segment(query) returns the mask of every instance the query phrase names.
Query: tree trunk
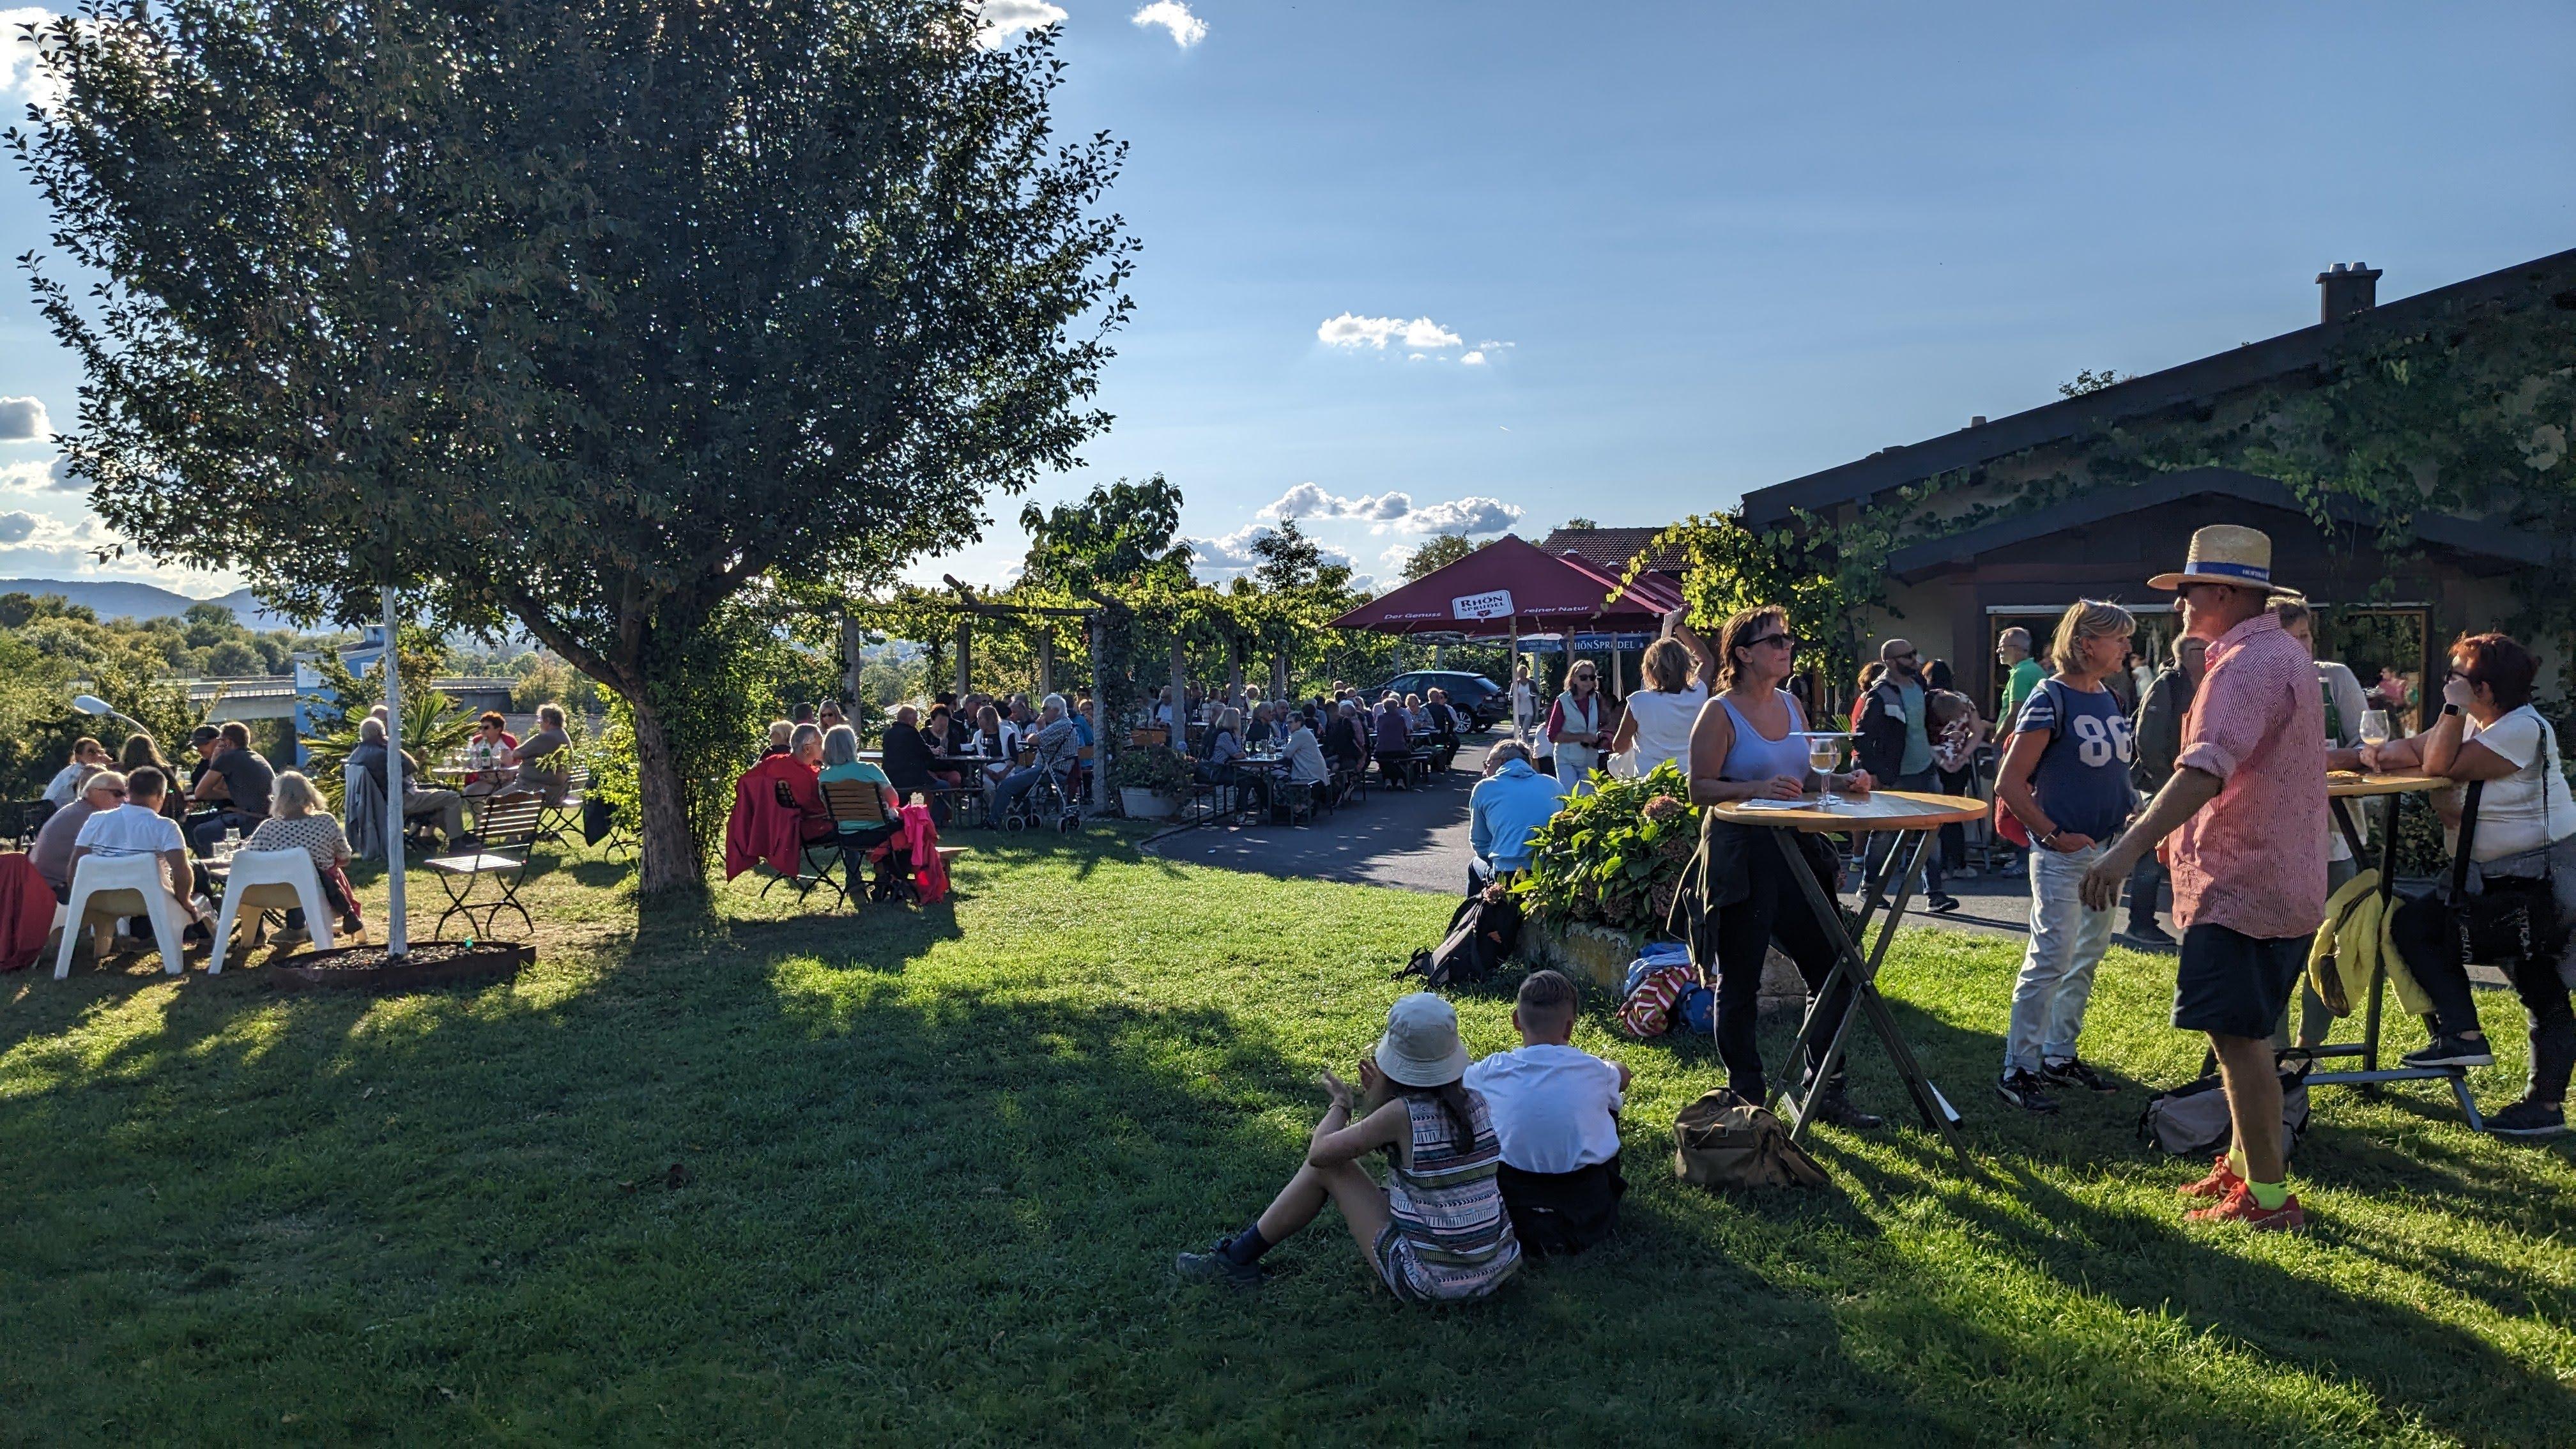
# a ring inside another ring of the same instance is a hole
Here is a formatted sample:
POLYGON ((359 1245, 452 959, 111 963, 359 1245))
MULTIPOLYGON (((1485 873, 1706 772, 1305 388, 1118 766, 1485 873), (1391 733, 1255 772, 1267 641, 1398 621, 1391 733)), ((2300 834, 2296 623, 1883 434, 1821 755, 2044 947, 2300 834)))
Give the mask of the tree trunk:
POLYGON ((634 722, 640 814, 640 890, 647 895, 669 892, 703 892, 706 888, 703 852, 691 828, 686 791, 673 750, 657 713, 640 699, 630 699, 634 722))

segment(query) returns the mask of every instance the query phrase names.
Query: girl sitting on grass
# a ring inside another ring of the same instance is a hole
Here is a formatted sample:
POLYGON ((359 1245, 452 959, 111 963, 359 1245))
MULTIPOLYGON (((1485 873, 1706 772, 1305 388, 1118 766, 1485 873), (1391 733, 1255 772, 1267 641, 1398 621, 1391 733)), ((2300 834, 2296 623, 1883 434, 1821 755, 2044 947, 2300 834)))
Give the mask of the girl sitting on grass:
POLYGON ((1436 994, 1414 992, 1393 1003, 1384 1034, 1359 1065, 1361 1096, 1355 1110, 1351 1088, 1328 1070, 1319 1077, 1331 1103, 1312 1135, 1308 1158, 1255 1223, 1203 1253, 1180 1253, 1175 1270, 1186 1280, 1258 1287, 1261 1255, 1313 1221, 1328 1200, 1337 1205, 1363 1256, 1400 1301, 1447 1301, 1482 1297, 1508 1279, 1521 1257, 1496 1181, 1500 1153, 1483 1098, 1460 1082, 1470 1059, 1458 1036, 1454 1009, 1436 994), (1359 1158, 1373 1150, 1388 1155, 1387 1183, 1383 1188, 1361 1167, 1359 1158))

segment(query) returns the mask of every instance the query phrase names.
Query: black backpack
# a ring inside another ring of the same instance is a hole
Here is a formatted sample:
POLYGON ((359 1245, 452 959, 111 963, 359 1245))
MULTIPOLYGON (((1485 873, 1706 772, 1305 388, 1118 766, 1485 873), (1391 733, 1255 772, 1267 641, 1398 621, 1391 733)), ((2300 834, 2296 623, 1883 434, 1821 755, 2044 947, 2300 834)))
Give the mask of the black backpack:
POLYGON ((1453 983, 1475 984, 1491 976, 1516 949, 1523 917, 1522 909, 1502 885, 1495 884, 1461 902, 1439 947, 1415 952, 1409 964, 1392 974, 1396 980, 1413 974, 1423 977, 1427 989, 1438 989, 1453 983))

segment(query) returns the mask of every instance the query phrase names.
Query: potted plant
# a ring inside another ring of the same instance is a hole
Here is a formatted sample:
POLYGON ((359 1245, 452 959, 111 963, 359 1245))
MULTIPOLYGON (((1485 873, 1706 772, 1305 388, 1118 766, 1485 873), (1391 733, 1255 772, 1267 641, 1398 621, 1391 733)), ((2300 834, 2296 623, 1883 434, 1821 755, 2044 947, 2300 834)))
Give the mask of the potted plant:
POLYGON ((1192 782, 1192 765, 1185 756, 1168 746, 1132 747, 1118 754, 1111 766, 1111 783, 1119 789, 1123 814, 1134 819, 1164 819, 1175 815, 1192 782))

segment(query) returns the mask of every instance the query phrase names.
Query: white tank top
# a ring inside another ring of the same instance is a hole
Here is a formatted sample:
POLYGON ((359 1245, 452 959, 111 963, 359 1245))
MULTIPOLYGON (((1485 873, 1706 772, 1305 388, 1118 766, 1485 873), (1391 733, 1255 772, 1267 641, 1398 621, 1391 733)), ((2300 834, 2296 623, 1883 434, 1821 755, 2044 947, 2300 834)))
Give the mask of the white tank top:
POLYGON ((1691 732, 1701 709, 1708 699, 1706 687, 1695 683, 1683 692, 1673 693, 1648 689, 1632 694, 1625 703, 1636 724, 1633 744, 1637 772, 1641 777, 1669 759, 1688 775, 1691 732))

